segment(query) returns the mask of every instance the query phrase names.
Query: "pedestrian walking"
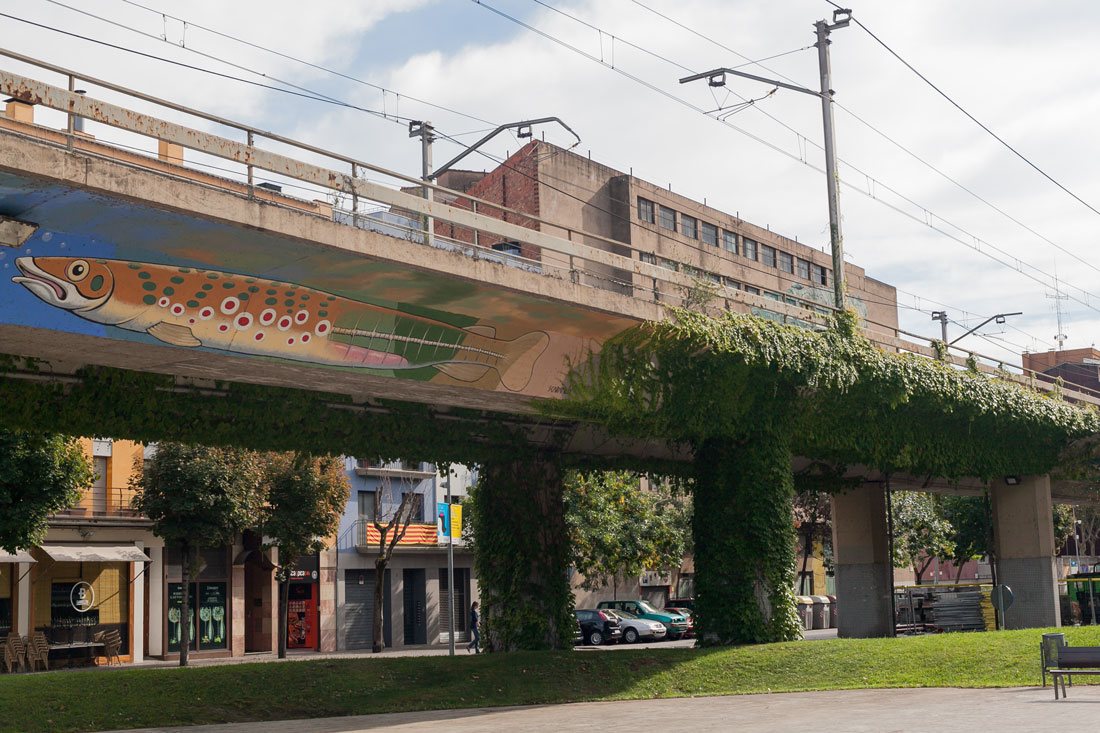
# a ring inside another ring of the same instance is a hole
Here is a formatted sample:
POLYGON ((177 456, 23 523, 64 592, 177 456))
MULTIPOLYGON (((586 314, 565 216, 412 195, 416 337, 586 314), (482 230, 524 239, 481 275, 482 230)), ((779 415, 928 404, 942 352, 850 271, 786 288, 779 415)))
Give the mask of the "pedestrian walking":
POLYGON ((467 652, 472 651, 478 655, 480 652, 480 633, 479 624, 478 601, 472 603, 470 610, 470 627, 472 631, 472 639, 467 646, 467 652))

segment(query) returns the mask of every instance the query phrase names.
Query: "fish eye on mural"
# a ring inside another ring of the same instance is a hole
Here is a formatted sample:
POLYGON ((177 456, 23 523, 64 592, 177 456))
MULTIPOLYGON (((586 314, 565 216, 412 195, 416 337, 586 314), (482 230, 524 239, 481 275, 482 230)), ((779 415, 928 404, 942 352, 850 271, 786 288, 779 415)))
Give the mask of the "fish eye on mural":
POLYGON ((326 366, 378 370, 397 376, 426 380, 441 374, 458 381, 522 392, 530 382, 537 363, 549 346, 550 335, 535 329, 510 340, 499 339, 493 326, 480 324, 462 327, 423 315, 334 294, 297 284, 243 274, 126 260, 49 256, 20 256, 15 262, 20 274, 11 279, 45 303, 92 322, 145 334, 174 347, 201 347, 242 355, 286 359, 326 366))

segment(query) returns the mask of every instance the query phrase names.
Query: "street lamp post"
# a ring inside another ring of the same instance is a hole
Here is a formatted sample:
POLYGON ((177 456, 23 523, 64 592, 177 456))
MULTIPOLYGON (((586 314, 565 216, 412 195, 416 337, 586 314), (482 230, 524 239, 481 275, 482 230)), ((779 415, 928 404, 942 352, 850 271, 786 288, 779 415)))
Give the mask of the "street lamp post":
POLYGON ((830 240, 833 270, 834 305, 839 310, 844 310, 846 303, 846 281, 844 273, 844 256, 839 201, 839 177, 837 172, 833 112, 833 91, 831 87, 831 67, 829 49, 831 31, 849 26, 851 11, 847 9, 834 10, 832 23, 822 20, 814 24, 817 40, 820 77, 820 89, 816 91, 796 85, 786 83, 729 68, 720 68, 679 79, 681 84, 704 79, 713 87, 725 86, 725 74, 731 74, 820 98, 822 105, 824 140, 830 231, 830 240))

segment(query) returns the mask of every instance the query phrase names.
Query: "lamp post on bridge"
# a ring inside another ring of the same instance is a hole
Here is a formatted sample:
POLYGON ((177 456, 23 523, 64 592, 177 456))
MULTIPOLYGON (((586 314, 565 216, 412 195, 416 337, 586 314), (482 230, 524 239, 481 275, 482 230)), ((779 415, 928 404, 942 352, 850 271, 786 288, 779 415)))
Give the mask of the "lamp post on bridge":
POLYGON ((822 105, 823 125, 830 231, 830 240, 833 270, 834 307, 842 311, 846 305, 846 281, 844 273, 844 255, 839 203, 839 178, 837 173, 833 112, 833 91, 831 87, 831 65, 829 51, 831 31, 849 26, 851 11, 847 9, 836 9, 833 14, 833 22, 818 21, 814 24, 817 40, 820 80, 820 89, 816 91, 807 88, 728 68, 719 68, 679 79, 680 84, 706 79, 710 87, 725 86, 725 75, 730 74, 773 85, 777 87, 806 94, 820 98, 822 105))

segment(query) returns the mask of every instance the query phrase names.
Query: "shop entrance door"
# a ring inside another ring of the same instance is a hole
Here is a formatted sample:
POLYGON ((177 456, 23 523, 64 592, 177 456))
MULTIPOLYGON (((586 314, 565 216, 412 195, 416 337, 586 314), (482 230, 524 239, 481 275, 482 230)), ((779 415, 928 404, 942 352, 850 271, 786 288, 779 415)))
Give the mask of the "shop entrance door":
POLYGON ((404 619, 404 644, 410 645, 427 644, 426 604, 426 569, 405 569, 403 573, 404 619))
POLYGON ((245 562, 245 652, 272 652, 273 607, 272 600, 272 569, 264 567, 261 553, 253 551, 245 562))

